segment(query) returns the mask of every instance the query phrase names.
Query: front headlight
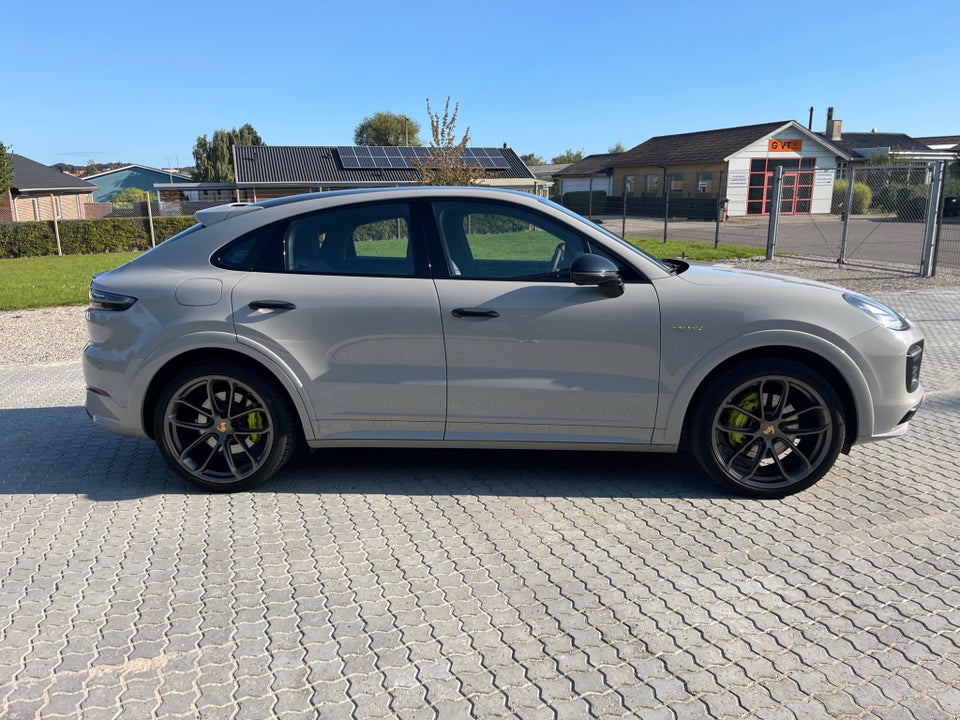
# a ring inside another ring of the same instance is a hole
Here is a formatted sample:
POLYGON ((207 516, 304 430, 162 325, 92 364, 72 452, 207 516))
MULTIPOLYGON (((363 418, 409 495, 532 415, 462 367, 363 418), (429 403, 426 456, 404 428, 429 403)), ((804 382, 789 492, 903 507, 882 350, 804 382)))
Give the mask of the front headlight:
POLYGON ((869 297, 853 293, 846 293, 842 296, 849 304, 865 313, 882 325, 893 330, 906 330, 911 327, 910 322, 893 310, 879 302, 869 297))

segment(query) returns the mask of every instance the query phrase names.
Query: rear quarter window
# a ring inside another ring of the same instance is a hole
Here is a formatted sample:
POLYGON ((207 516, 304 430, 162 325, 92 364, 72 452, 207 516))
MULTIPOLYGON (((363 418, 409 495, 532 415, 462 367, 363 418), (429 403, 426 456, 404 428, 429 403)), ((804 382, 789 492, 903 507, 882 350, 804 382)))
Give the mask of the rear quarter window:
POLYGON ((279 241, 284 223, 273 223, 250 232, 232 241, 215 253, 211 261, 215 266, 238 271, 274 272, 282 272, 284 267, 282 247, 279 241))

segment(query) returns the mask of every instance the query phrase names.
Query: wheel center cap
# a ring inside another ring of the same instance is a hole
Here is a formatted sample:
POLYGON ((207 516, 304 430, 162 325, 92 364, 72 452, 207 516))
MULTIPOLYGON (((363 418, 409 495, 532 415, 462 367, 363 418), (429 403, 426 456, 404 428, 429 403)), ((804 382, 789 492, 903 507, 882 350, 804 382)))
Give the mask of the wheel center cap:
POLYGON ((228 427, 228 423, 224 421, 220 421, 217 426, 217 430, 221 433, 225 433, 227 431, 228 427))
POLYGON ((762 429, 762 433, 767 436, 771 436, 775 434, 776 430, 775 426, 771 425, 767 425, 762 429))

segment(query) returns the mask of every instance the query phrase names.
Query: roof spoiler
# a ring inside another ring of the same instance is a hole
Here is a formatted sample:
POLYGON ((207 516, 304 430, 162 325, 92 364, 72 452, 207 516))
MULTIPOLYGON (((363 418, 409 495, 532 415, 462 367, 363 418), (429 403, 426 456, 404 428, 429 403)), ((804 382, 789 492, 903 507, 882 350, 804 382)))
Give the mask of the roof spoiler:
POLYGON ((208 208, 197 211, 194 215, 197 221, 204 226, 208 227, 232 217, 262 209, 261 206, 248 203, 231 203, 208 208))

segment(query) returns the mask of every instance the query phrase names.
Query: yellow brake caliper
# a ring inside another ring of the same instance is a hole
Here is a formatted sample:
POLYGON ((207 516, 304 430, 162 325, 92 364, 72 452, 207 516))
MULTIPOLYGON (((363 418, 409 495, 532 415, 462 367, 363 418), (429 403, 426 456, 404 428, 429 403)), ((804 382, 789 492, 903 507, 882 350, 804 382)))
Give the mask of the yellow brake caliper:
MULTIPOLYGON (((262 430, 264 427, 264 421, 262 413, 258 411, 255 411, 248 414, 247 419, 249 429, 254 430, 262 430)), ((251 442, 257 443, 262 436, 259 434, 254 434, 250 436, 251 442)))
MULTIPOLYGON (((730 409, 725 422, 728 427, 739 428, 745 428, 751 420, 750 416, 735 409, 730 409)), ((751 391, 744 395, 740 402, 738 403, 738 407, 747 412, 754 413, 759 409, 759 395, 758 391, 751 391)), ((745 439, 744 434, 732 432, 728 434, 728 440, 732 446, 737 446, 742 445, 745 439)))

